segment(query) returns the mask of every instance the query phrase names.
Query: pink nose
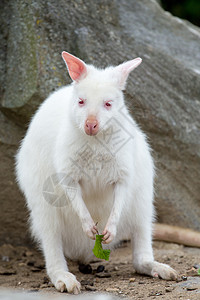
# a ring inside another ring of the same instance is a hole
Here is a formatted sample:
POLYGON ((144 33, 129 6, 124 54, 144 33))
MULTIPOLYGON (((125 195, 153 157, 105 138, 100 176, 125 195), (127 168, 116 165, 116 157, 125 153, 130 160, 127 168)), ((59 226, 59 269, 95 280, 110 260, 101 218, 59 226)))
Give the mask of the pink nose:
POLYGON ((85 124, 85 130, 86 134, 91 135, 96 135, 99 129, 98 122, 95 116, 89 116, 86 121, 85 124))

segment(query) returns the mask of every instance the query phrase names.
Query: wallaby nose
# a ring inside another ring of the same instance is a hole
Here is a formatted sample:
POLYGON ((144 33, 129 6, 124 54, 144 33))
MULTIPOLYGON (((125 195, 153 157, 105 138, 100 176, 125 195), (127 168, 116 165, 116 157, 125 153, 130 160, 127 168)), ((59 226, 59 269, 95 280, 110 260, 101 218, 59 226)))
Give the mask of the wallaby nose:
POLYGON ((98 122, 95 116, 89 116, 86 121, 85 124, 85 130, 86 134, 91 135, 96 135, 99 129, 98 122))

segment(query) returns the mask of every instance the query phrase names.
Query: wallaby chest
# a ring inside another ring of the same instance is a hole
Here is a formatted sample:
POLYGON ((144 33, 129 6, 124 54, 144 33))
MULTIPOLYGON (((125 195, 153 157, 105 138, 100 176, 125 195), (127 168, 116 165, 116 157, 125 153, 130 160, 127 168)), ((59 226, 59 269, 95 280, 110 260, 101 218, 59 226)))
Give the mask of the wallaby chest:
POLYGON ((120 167, 117 160, 117 157, 110 152, 101 145, 95 146, 86 142, 82 147, 75 152, 73 154, 70 158, 71 169, 73 170, 73 175, 79 178, 82 180, 95 183, 97 181, 99 186, 101 183, 105 186, 107 184, 111 184, 116 182, 120 177, 120 167))

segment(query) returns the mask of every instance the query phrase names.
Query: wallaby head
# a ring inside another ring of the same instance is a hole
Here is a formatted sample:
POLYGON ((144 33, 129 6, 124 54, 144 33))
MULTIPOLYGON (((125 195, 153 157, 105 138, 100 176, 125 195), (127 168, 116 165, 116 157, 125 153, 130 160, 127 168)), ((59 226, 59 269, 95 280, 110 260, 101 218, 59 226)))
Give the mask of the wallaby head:
POLYGON ((91 65, 88 65, 78 58, 66 52, 62 52, 62 56, 66 64, 70 76, 73 81, 73 97, 71 105, 73 120, 80 129, 85 133, 92 136, 96 135, 99 131, 107 129, 107 121, 112 117, 117 117, 118 110, 124 104, 123 93, 129 73, 134 69, 143 61, 140 57, 126 62, 114 67, 109 67, 105 69, 98 69, 91 65))

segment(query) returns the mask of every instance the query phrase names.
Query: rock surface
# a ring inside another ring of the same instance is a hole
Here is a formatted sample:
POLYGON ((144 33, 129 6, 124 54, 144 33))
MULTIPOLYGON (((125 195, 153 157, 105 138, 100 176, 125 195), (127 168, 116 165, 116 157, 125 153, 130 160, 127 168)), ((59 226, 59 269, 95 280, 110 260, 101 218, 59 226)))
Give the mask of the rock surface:
MULTIPOLYGON (((4 290, 0 291, 0 296, 2 300, 33 300, 37 299, 44 300, 52 299, 53 300, 66 299, 66 297, 70 300, 71 297, 71 300, 75 299, 74 298, 74 295, 64 294, 58 294, 60 293, 54 294, 52 293, 49 298, 49 296, 50 295, 42 295, 44 294, 37 295, 34 290, 27 292, 18 292, 11 290, 4 290)), ((120 298, 110 295, 101 294, 97 294, 95 295, 82 295, 76 296, 76 299, 79 300, 116 300, 120 298)))
POLYGON ((26 212, 23 199, 18 190, 14 180, 13 167, 13 157, 26 128, 31 116, 40 104, 48 95, 52 91, 70 82, 65 66, 59 54, 64 50, 68 51, 81 58, 87 63, 91 63, 97 66, 104 67, 110 64, 115 65, 138 56, 143 57, 143 63, 129 78, 126 94, 126 98, 132 114, 148 136, 152 147, 157 169, 156 186, 156 204, 159 221, 200 230, 200 195, 200 86, 200 30, 196 27, 187 22, 174 17, 162 10, 155 0, 91 1, 78 0, 74 1, 52 0, 39 2, 32 0, 30 6, 26 0, 9 1, 3 0, 0 4, 1 23, 0 42, 0 118, 1 194, 2 208, 0 214, 0 225, 3 229, 0 236, 0 243, 4 241, 16 243, 23 243, 26 239, 26 212))

